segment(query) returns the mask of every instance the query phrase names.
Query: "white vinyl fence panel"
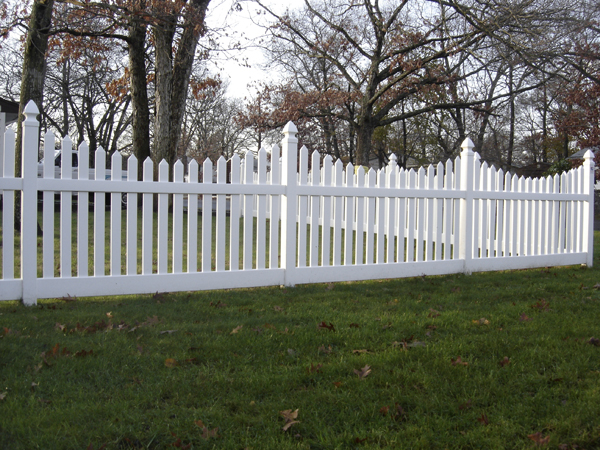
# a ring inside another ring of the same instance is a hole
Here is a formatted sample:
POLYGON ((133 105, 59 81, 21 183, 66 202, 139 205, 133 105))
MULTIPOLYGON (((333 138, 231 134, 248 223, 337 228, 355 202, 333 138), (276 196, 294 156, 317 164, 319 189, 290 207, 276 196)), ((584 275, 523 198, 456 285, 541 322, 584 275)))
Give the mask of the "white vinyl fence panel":
MULTIPOLYGON (((154 163, 149 159, 143 162, 142 181, 138 181, 138 161, 132 156, 127 160, 127 174, 121 174, 121 155, 116 153, 110 158, 111 179, 105 179, 106 151, 96 151, 94 176, 90 176, 87 144, 79 145, 79 175, 71 180, 70 158, 63 158, 62 177, 54 178, 53 156, 55 141, 52 133, 44 136, 44 174, 37 178, 38 134, 37 110, 32 102, 25 109, 22 177, 14 177, 15 134, 7 129, 1 156, 2 231, 0 300, 22 299, 25 304, 35 304, 38 298, 131 294, 373 279, 577 264, 592 265, 593 231, 593 159, 590 151, 581 167, 558 176, 535 179, 520 178, 480 162, 469 138, 464 142, 460 158, 416 171, 399 168, 393 155, 388 166, 378 171, 355 168, 297 147, 296 128, 291 122, 285 128, 282 149, 272 148, 270 169, 265 148, 258 152, 255 172, 254 154, 203 162, 201 183, 198 163, 190 162, 186 179, 181 161, 173 166, 173 181, 169 181, 169 167, 163 160, 157 168, 158 180, 154 181, 154 163), (15 231, 14 204, 19 192, 21 200, 20 230, 15 231), (54 193, 60 193, 59 212, 55 213, 54 193), (121 212, 121 195, 127 198, 126 210, 121 212), (37 237, 38 220, 44 236, 37 237), (43 202, 38 214, 38 193, 43 202), (106 199, 110 200, 110 212, 106 211, 106 199)), ((62 140, 63 154, 69 154, 72 143, 68 137, 62 140)))

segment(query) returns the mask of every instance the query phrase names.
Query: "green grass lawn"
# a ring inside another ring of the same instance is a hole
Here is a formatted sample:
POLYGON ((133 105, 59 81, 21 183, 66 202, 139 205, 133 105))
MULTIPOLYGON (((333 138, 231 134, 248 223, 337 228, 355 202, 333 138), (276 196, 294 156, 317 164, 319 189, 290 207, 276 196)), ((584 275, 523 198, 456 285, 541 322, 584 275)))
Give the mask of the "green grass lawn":
POLYGON ((349 283, 306 285, 293 288, 270 288, 69 300, 40 300, 36 307, 26 307, 17 302, 0 302, 0 449, 125 449, 129 448, 260 449, 444 448, 516 449, 527 448, 600 449, 600 345, 600 306, 600 260, 596 256, 594 268, 571 267, 349 283))

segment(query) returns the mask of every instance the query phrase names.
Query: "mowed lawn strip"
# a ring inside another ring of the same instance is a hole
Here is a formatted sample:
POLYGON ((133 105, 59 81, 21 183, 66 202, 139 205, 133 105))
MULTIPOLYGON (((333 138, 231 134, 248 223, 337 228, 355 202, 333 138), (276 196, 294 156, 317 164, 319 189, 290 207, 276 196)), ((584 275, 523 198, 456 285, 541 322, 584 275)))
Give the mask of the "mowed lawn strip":
POLYGON ((600 448, 600 259, 593 268, 570 267, 348 283, 305 285, 292 288, 272 288, 100 298, 39 300, 38 306, 27 308, 16 302, 0 302, 0 448, 29 449, 217 448, 221 449, 364 448, 600 448))

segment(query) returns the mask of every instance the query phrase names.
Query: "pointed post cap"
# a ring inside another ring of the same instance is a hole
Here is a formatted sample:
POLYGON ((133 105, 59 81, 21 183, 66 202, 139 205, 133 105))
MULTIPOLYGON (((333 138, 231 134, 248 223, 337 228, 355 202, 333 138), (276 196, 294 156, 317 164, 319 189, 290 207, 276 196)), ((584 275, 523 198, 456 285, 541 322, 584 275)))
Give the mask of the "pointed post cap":
POLYGON ((595 155, 594 154, 589 148, 585 153, 584 156, 584 160, 588 160, 589 159, 593 160, 595 155))
POLYGON ((297 128, 294 123, 290 121, 290 122, 287 123, 283 130, 283 133, 286 134, 292 133, 295 134, 298 132, 297 128))
POLYGON ((461 147, 463 150, 463 152, 465 152, 468 154, 472 154, 475 146, 473 142, 470 138, 466 138, 461 145, 461 147))
POLYGON ((283 130, 283 134, 285 135, 285 140, 293 142, 297 142, 297 140, 296 135, 298 131, 297 128, 294 123, 290 121, 286 125, 283 130))
POLYGON ((35 114, 35 115, 39 114, 39 110, 36 104, 33 100, 30 100, 26 105, 23 111, 24 114, 35 114))
POLYGON ((33 100, 30 100, 26 105, 22 113, 25 115, 24 125, 25 124, 30 126, 38 124, 37 117, 39 114, 39 110, 37 106, 33 100))

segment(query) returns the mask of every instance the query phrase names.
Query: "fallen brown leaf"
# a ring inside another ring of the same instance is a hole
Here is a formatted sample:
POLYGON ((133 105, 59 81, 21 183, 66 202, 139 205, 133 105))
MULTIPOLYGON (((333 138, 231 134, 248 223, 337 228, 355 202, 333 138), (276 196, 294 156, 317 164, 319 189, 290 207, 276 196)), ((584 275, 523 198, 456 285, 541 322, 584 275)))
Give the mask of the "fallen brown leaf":
POLYGON ((430 308, 429 310, 430 312, 427 317, 432 318, 433 318, 437 317, 441 315, 440 312, 434 309, 430 308))
POLYGON ((482 415, 476 420, 478 421, 484 425, 486 425, 486 427, 489 423, 489 420, 487 416, 487 415, 482 413, 482 415))
POLYGON ((0 393, 0 400, 4 400, 6 398, 7 392, 2 392, 4 393, 0 393))
POLYGON ((600 339, 593 337, 591 337, 587 342, 590 344, 595 346, 600 347, 600 339))
POLYGON ((459 365, 468 366, 468 362, 462 361, 462 359, 459 355, 456 359, 451 358, 451 362, 452 366, 453 366, 459 365))
POLYGON ((354 369, 354 373, 358 375, 359 379, 363 379, 367 377, 371 372, 371 369, 369 365, 365 365, 364 367, 359 370, 358 369, 354 369))
POLYGON ((282 429, 284 432, 288 430, 291 426, 300 422, 296 420, 298 416, 298 408, 294 411, 290 410, 279 411, 280 416, 285 420, 285 423, 282 429))
POLYGON ((468 409, 472 407, 472 400, 470 399, 468 399, 467 402, 464 403, 459 406, 459 410, 463 410, 468 409))
POLYGON ((519 319, 519 320, 523 322, 532 320, 532 319, 528 317, 525 313, 522 313, 519 319))
POLYGON ((368 350, 366 349, 358 349, 356 350, 352 350, 352 353, 355 354, 361 354, 368 353, 368 350))
POLYGON ((489 325, 490 321, 485 318, 480 318, 479 320, 475 320, 471 321, 475 324, 482 325, 489 325))
POLYGON ((243 327, 243 325, 239 325, 241 326, 238 326, 232 330, 230 334, 235 334, 239 333, 239 332, 243 327))
POLYGON ((331 331, 335 332, 335 328, 333 324, 331 322, 328 324, 324 321, 323 321, 316 327, 319 329, 327 329, 330 331, 331 331))
POLYGON ((175 367, 179 364, 178 363, 175 359, 171 358, 167 358, 164 363, 166 367, 171 368, 175 367))
POLYGON ((510 364, 511 362, 510 360, 506 355, 499 363, 501 367, 503 367, 510 364))
POLYGON ((310 367, 307 369, 309 374, 312 373, 320 373, 320 370, 323 366, 323 364, 317 364, 316 366, 311 363, 310 367))
POLYGON ((539 447, 547 445, 549 442, 550 438, 549 436, 543 437, 542 433, 540 432, 536 432, 536 433, 528 435, 527 437, 532 440, 536 443, 536 446, 540 446, 539 447))

